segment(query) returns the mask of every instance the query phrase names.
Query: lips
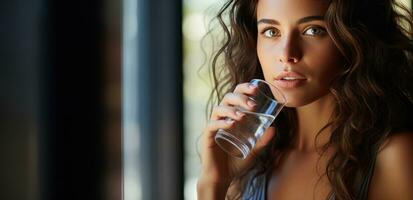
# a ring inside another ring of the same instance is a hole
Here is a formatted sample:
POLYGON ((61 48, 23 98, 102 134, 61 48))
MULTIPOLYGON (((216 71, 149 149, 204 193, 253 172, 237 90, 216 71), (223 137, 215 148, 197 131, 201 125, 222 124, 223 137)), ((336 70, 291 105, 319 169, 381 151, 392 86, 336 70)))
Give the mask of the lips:
POLYGON ((306 77, 299 73, 291 71, 287 72, 284 72, 275 77, 275 81, 276 85, 282 88, 286 88, 286 89, 299 87, 305 83, 307 79, 306 77))

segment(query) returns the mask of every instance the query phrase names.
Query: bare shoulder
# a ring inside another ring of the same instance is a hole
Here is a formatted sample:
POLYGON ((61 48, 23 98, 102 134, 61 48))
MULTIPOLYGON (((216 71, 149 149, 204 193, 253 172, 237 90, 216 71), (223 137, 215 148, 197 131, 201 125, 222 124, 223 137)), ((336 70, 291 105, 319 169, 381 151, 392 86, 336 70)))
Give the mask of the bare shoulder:
POLYGON ((413 199, 413 190, 410 188, 413 184, 413 132, 402 132, 391 135, 385 142, 378 152, 374 175, 371 183, 370 192, 370 199, 409 199, 413 199))
POLYGON ((392 161, 389 159, 397 159, 402 158, 404 161, 403 157, 405 157, 405 159, 412 159, 413 141, 413 132, 399 132, 401 133, 396 133, 390 136, 385 142, 379 150, 378 159, 378 161, 382 160, 383 161, 392 161))

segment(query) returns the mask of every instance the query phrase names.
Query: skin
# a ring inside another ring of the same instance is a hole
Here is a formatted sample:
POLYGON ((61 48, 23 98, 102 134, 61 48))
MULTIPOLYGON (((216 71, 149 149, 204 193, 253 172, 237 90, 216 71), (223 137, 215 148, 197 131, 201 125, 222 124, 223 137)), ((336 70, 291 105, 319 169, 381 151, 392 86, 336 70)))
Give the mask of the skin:
POLYGON ((404 200, 413 199, 413 192, 412 188, 413 182, 413 136, 412 132, 402 132, 394 135, 388 139, 381 149, 377 157, 375 170, 369 190, 369 199, 380 200, 395 200, 399 199, 404 200))
POLYGON ((262 0, 258 2, 257 11, 258 28, 257 48, 257 52, 264 74, 266 80, 276 85, 275 77, 285 71, 292 71, 302 74, 306 79, 300 87, 284 89, 280 88, 285 95, 288 102, 287 106, 296 107, 299 120, 299 146, 302 148, 312 148, 315 135, 319 129, 326 124, 332 112, 334 101, 329 90, 332 81, 340 71, 343 64, 341 54, 328 34, 323 17, 328 6, 327 1, 321 0, 309 0, 305 1, 295 0, 262 0))
MULTIPOLYGON (((285 71, 293 71, 302 74, 307 79, 298 87, 281 89, 287 98, 287 106, 296 108, 299 124, 295 145, 287 151, 284 159, 277 170, 273 171, 267 187, 267 199, 326 199, 331 189, 328 179, 324 175, 327 161, 335 149, 330 149, 322 156, 316 151, 319 146, 325 144, 330 139, 330 132, 328 128, 322 132, 315 143, 316 135, 321 128, 327 124, 333 111, 335 102, 329 91, 330 84, 343 67, 343 59, 328 33, 325 23, 322 18, 328 6, 327 1, 321 0, 259 0, 257 7, 257 29, 258 33, 257 44, 257 53, 266 80, 276 85, 275 77, 285 71)), ((221 103, 213 109, 210 121, 204 131, 202 142, 202 171, 197 185, 198 199, 225 199, 226 194, 230 195, 234 192, 230 185, 232 177, 251 164, 251 158, 240 160, 231 158, 216 145, 214 137, 219 128, 225 129, 234 125, 234 121, 239 121, 244 116, 234 106, 240 106, 246 109, 250 109, 255 105, 249 104, 247 96, 256 92, 247 82, 238 85, 233 92, 226 94, 221 103), (226 118, 234 119, 229 122, 226 118)), ((413 138, 412 133, 400 133, 392 135, 379 152, 376 163, 376 169, 370 187, 370 199, 413 199, 413 190, 409 189, 413 182, 413 138)), ((254 151, 259 152, 271 139, 276 133, 276 128, 270 127, 258 143, 254 151)))
MULTIPOLYGON (((322 175, 325 171, 328 154, 322 157, 317 153, 314 141, 318 131, 327 124, 333 110, 334 100, 329 91, 330 84, 342 67, 342 56, 329 35, 323 17, 328 5, 324 0, 309 0, 305 1, 295 0, 260 0, 257 7, 258 32, 257 45, 257 52, 264 74, 265 79, 277 85, 274 77, 285 71, 292 71, 302 74, 306 79, 298 88, 280 88, 287 97, 288 106, 296 108, 299 126, 296 144, 287 153, 286 158, 281 164, 279 170, 274 171, 268 185, 267 199, 326 199, 330 189, 327 178, 322 175)), ((318 144, 321 145, 327 142, 329 138, 329 131, 327 128, 318 139, 318 144)))

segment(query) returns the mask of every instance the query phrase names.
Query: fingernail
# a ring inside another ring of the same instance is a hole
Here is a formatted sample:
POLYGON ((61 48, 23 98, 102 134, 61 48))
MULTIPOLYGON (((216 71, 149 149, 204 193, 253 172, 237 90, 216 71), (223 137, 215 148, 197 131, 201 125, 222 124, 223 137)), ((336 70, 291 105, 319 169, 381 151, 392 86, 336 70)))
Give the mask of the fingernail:
POLYGON ((236 115, 239 116, 244 116, 244 113, 240 112, 241 111, 236 111, 236 115))
POLYGON ((252 88, 252 89, 258 87, 256 85, 250 84, 249 83, 249 87, 252 88))
POLYGON ((250 107, 254 107, 256 104, 254 101, 250 100, 248 100, 247 103, 250 107))

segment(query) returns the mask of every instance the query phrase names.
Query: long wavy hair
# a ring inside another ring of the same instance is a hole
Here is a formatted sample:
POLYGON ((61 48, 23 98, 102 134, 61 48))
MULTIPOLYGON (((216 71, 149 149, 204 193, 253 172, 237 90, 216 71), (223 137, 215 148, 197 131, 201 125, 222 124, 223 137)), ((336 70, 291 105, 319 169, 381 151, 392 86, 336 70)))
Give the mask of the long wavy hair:
MULTIPOLYGON (((362 177, 366 176, 369 163, 375 156, 379 148, 392 133, 408 130, 412 130, 412 122, 408 121, 413 112, 413 38, 413 15, 407 8, 393 0, 331 0, 325 15, 328 33, 345 59, 342 72, 331 85, 330 90, 335 99, 336 104, 331 121, 323 129, 329 127, 332 131, 331 137, 328 143, 319 149, 321 154, 326 152, 328 147, 333 147, 335 151, 328 161, 325 173, 333 190, 329 193, 334 195, 337 200, 344 200, 355 199, 362 182, 362 177)), ((249 81, 254 78, 264 78, 257 55, 256 48, 257 37, 256 10, 258 0, 228 0, 221 8, 215 19, 219 22, 224 34, 220 47, 214 54, 211 65, 211 69, 214 87, 208 104, 212 105, 222 100, 224 94, 233 90, 237 84, 249 81)), ((273 124, 277 129, 277 134, 260 155, 255 155, 256 164, 235 178, 233 187, 237 187, 238 194, 229 198, 238 200, 244 193, 249 182, 260 175, 269 175, 279 164, 286 149, 290 147, 295 137, 297 126, 295 108, 285 108, 273 124)))

